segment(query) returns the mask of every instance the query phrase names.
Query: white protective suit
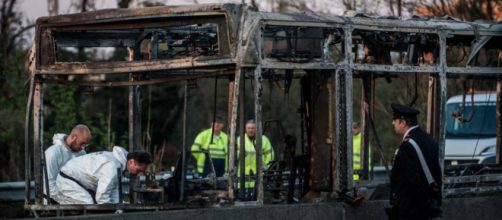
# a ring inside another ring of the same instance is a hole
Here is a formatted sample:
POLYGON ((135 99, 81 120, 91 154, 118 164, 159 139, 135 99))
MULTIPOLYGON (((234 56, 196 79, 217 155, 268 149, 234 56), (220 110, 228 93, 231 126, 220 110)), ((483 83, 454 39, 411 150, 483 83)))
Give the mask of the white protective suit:
POLYGON ((122 147, 115 146, 112 152, 105 151, 92 153, 70 160, 61 170, 61 172, 74 179, 80 183, 80 185, 73 180, 64 177, 60 174, 57 178, 57 201, 61 204, 94 204, 93 197, 86 189, 91 190, 95 192, 95 199, 97 204, 114 203, 119 203, 118 180, 117 169, 120 168, 120 173, 126 169, 127 157, 128 152, 122 147), (82 188, 83 186, 87 189, 82 188))
MULTIPOLYGON (((51 199, 57 200, 56 196, 57 192, 56 183, 56 179, 61 169, 70 159, 87 154, 84 150, 77 152, 73 152, 70 148, 65 142, 67 135, 59 133, 53 136, 53 145, 48 148, 45 152, 47 170, 48 176, 49 190, 51 199)), ((43 189, 45 194, 47 195, 45 184, 45 177, 44 180, 44 187, 43 189)), ((47 201, 44 199, 45 203, 47 201)))

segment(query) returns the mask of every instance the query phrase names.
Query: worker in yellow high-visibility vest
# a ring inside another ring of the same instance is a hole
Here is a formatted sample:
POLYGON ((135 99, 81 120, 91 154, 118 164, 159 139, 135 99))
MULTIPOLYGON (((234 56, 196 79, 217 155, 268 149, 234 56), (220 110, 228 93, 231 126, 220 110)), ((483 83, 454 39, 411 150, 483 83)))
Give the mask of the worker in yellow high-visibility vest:
MULTIPOLYGON (((255 175, 257 171, 256 164, 256 153, 255 149, 256 137, 256 124, 253 119, 246 122, 245 146, 244 144, 245 152, 245 173, 246 179, 252 178, 252 175, 255 175)), ((267 169, 269 164, 274 160, 274 154, 272 146, 268 138, 264 135, 262 135, 262 159, 263 169, 267 169)), ((255 184, 253 180, 248 180, 244 183, 246 188, 253 188, 255 184)), ((239 158, 240 152, 240 136, 237 139, 237 155, 239 158)), ((240 177, 240 164, 238 160, 238 165, 237 169, 240 177)))
POLYGON ((215 171, 215 175, 219 177, 226 173, 227 165, 226 161, 227 155, 228 137, 226 133, 221 130, 224 126, 222 119, 217 116, 212 124, 212 128, 207 129, 199 133, 196 137, 191 149, 192 154, 197 162, 197 166, 196 171, 202 176, 207 176, 211 171, 210 163, 208 158, 206 158, 206 155, 209 154, 211 158, 215 171))
MULTIPOLYGON (((360 124, 357 122, 353 122, 352 130, 353 134, 353 172, 354 170, 353 178, 356 182, 360 179, 360 175, 362 167, 361 166, 361 144, 362 136, 360 124)), ((368 163, 371 164, 371 152, 369 149, 368 153, 369 157, 368 155, 369 160, 368 163)))

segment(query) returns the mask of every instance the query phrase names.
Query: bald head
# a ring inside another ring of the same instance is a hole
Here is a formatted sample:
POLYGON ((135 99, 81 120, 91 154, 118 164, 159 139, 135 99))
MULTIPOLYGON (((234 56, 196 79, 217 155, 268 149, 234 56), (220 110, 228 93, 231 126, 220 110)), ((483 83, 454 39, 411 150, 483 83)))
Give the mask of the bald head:
POLYGON ((69 135, 66 140, 66 144, 70 147, 72 151, 77 152, 85 149, 87 146, 91 137, 91 133, 89 129, 86 125, 82 124, 79 124, 74 127, 69 135))
POLYGON ((91 134, 90 130, 86 125, 82 124, 79 124, 77 125, 72 129, 71 134, 85 134, 89 136, 90 138, 91 134))

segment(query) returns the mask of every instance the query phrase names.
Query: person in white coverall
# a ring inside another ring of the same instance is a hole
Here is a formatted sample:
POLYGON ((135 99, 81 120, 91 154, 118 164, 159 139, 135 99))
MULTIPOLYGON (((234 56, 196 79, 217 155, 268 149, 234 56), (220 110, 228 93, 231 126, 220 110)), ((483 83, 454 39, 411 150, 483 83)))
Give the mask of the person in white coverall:
POLYGON ((58 192, 57 197, 59 204, 110 204, 119 202, 118 169, 127 177, 135 176, 145 171, 151 162, 151 158, 150 154, 144 151, 140 151, 129 153, 122 147, 115 146, 112 152, 105 151, 92 153, 72 159, 61 169, 56 182, 58 192))
POLYGON ((91 133, 89 129, 86 125, 80 124, 74 127, 69 135, 58 133, 53 136, 53 145, 48 148, 45 152, 49 190, 50 194, 47 194, 45 183, 44 180, 44 201, 47 205, 47 195, 49 195, 53 203, 57 200, 56 195, 57 191, 56 186, 56 178, 59 173, 61 168, 71 159, 86 154, 85 150, 91 137, 91 133))

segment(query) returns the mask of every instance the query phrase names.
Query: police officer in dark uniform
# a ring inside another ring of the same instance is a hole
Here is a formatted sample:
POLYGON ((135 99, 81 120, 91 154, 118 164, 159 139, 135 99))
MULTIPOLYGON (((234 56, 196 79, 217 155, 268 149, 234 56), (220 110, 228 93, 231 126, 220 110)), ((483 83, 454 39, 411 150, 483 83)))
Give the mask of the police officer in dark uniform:
POLYGON ((442 181, 438 155, 438 144, 433 140, 431 136, 422 130, 418 125, 417 120, 418 110, 410 107, 397 104, 392 104, 393 116, 392 124, 396 133, 403 135, 403 140, 396 153, 390 178, 391 186, 391 196, 390 201, 392 206, 391 219, 429 219, 438 213, 432 215, 431 204, 435 207, 441 206, 441 194, 440 189, 442 181), (420 148, 434 180, 435 184, 429 184, 422 168, 416 151, 410 142, 410 139, 414 140, 420 148))

